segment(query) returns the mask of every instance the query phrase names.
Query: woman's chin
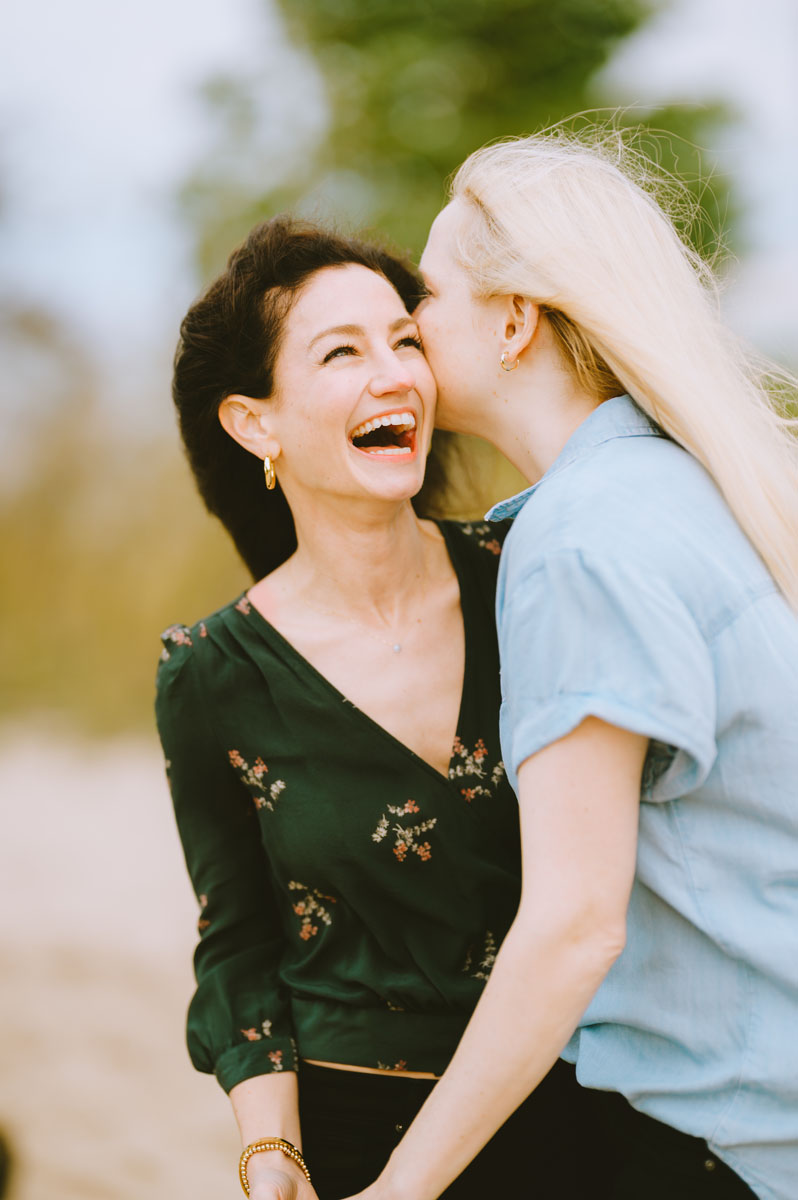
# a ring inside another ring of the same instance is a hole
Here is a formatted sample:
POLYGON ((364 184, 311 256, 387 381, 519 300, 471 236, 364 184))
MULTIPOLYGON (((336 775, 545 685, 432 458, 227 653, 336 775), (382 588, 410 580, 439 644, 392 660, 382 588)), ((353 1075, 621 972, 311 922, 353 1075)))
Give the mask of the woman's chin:
POLYGON ((358 483, 358 490, 362 489, 372 497, 389 501, 400 501, 409 499, 419 491, 423 483, 426 456, 421 453, 421 447, 414 445, 412 453, 405 454, 395 453, 391 454, 369 453, 353 449, 349 467, 358 483))
POLYGON ((420 491, 423 484, 423 478, 420 480, 416 478, 412 480, 408 478, 391 486, 384 486, 370 489, 370 493, 374 500, 388 503, 399 504, 409 501, 420 491))
POLYGON ((387 473, 380 478, 358 478, 358 490, 363 497, 388 503, 401 503, 410 499, 417 494, 423 484, 423 471, 413 470, 406 470, 387 473))

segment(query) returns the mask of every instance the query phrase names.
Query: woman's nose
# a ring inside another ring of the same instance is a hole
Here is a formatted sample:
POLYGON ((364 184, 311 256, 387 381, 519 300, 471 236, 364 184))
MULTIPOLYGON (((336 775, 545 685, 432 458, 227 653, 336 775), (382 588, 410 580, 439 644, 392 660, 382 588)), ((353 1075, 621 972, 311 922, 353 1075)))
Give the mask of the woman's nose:
POLYGON ((370 382, 370 391, 376 396, 394 393, 405 393, 415 388, 415 377, 407 363, 402 361, 396 354, 392 353, 377 365, 370 382))

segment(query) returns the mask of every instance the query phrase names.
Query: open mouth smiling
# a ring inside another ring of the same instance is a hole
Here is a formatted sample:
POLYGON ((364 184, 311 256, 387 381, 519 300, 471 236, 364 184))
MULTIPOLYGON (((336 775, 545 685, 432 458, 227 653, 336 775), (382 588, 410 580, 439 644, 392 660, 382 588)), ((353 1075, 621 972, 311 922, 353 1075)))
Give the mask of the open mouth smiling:
POLYGON ((380 415, 362 423, 352 430, 349 435, 349 441, 355 449, 373 456, 410 456, 414 454, 416 443, 416 419, 414 414, 406 409, 380 415))

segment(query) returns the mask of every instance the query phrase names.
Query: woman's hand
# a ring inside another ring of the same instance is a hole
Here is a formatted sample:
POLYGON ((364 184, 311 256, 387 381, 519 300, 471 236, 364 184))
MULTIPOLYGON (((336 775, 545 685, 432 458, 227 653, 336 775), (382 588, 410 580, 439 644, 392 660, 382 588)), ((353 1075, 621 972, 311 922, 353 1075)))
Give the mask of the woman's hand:
POLYGON ((317 1194, 298 1167, 278 1151, 255 1155, 249 1160, 247 1173, 250 1186, 250 1200, 318 1200, 317 1194), (279 1154, 282 1161, 271 1161, 279 1154))
POLYGON ((250 1200, 299 1200, 299 1182, 287 1171, 280 1169, 275 1168, 262 1172, 259 1176, 257 1184, 250 1186, 250 1200))

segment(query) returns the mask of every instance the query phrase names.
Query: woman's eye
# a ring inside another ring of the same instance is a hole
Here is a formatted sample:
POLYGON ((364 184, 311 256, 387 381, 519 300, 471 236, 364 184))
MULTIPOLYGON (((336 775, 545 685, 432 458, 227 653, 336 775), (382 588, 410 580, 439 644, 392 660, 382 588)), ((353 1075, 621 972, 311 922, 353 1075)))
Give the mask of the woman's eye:
POLYGON ((398 346, 411 346, 420 351, 422 351, 423 347, 421 339, 419 335, 408 335, 399 341, 398 346))
POLYGON ((326 363, 337 357, 355 354, 356 350, 354 346, 348 345, 343 345, 334 348, 325 355, 322 362, 326 363))

